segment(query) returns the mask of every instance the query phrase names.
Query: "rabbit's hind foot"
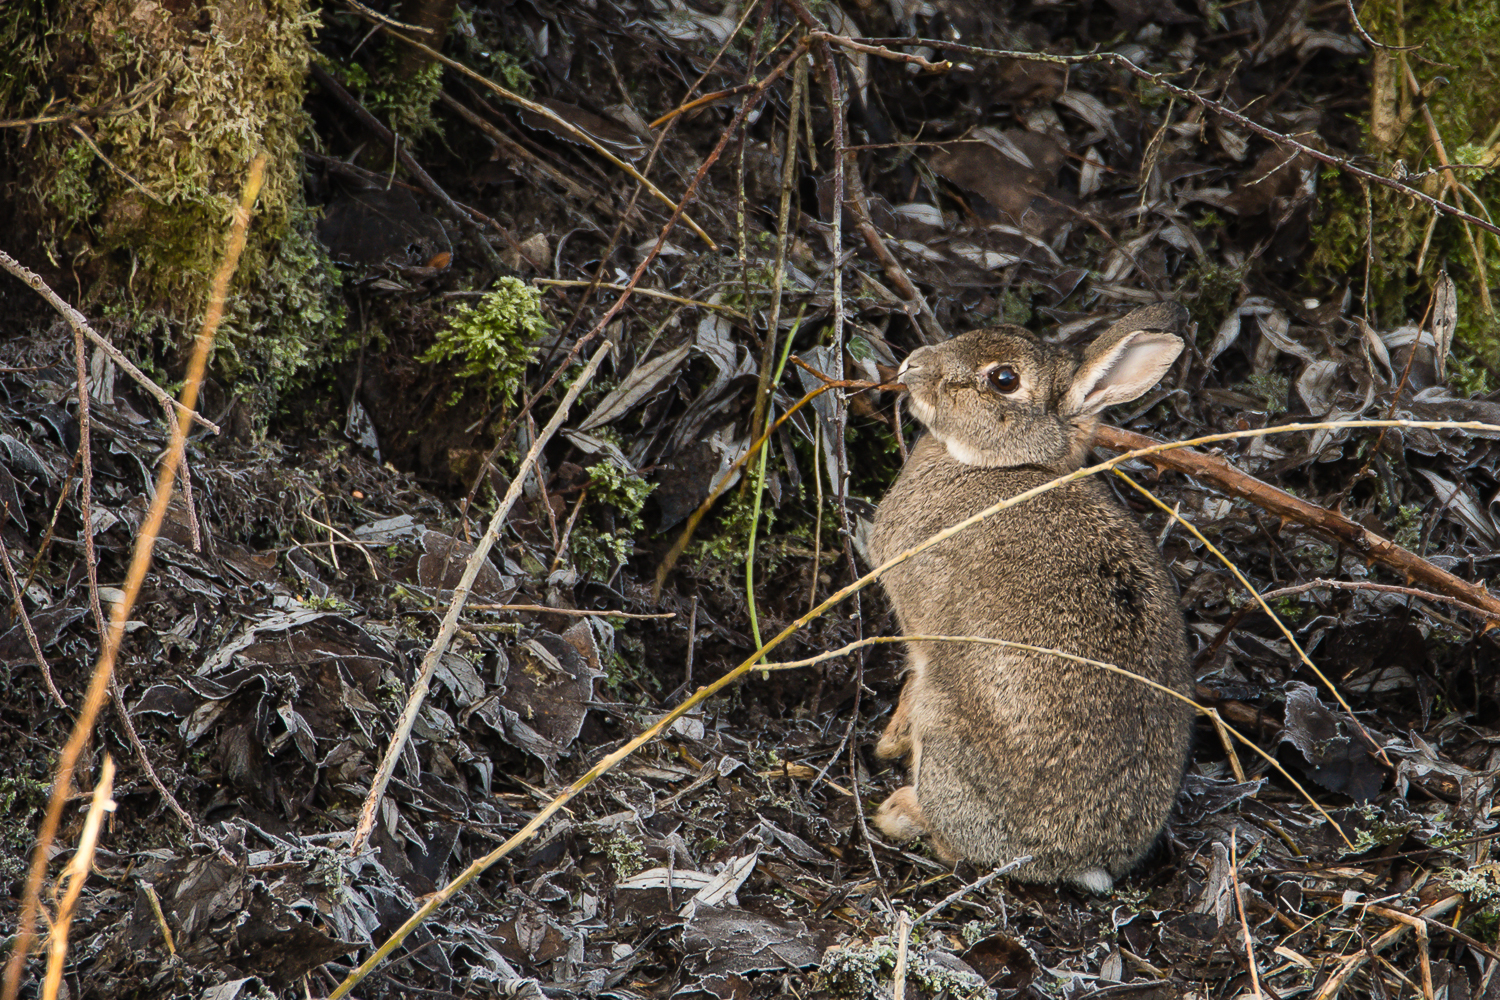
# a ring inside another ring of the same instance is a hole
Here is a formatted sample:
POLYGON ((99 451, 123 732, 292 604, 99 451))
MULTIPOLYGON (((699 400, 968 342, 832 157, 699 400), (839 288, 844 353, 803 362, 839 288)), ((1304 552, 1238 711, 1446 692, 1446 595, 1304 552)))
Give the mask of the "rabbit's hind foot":
POLYGON ((1096 895, 1104 896, 1112 892, 1114 883, 1113 878, 1108 871, 1101 867, 1095 866, 1078 871, 1067 877, 1066 881, 1073 885, 1096 895))
POLYGON ((945 863, 951 865, 956 864, 961 857, 944 839, 932 829, 917 799, 915 787, 908 785, 899 789, 886 799, 877 810, 874 819, 875 825, 887 837, 896 843, 903 843, 925 836, 934 854, 945 863))
POLYGON ((892 841, 903 843, 929 834, 930 828, 927 820, 916 797, 915 787, 908 785, 900 788, 886 799, 878 808, 874 818, 875 826, 892 841))

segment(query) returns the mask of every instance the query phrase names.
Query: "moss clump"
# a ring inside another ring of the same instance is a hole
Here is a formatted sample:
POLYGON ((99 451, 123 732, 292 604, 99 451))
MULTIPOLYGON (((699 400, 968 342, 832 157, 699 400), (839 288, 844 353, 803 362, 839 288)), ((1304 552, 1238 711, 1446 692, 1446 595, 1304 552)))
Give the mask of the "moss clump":
POLYGON ((569 543, 577 569, 588 579, 607 580, 628 559, 637 539, 647 532, 640 512, 655 485, 606 461, 590 467, 589 503, 609 508, 605 515, 591 517, 589 527, 576 529, 569 543))
POLYGON ((333 301, 339 281, 310 235, 312 219, 302 197, 300 138, 308 123, 301 106, 312 37, 320 22, 306 0, 228 0, 215 4, 137 4, 116 0, 68 0, 62 3, 21 3, 0 14, 0 41, 12 57, 0 76, 0 117, 25 117, 69 107, 94 109, 74 130, 66 122, 38 126, 25 142, 20 130, 7 130, 0 140, 27 186, 18 191, 18 214, 54 267, 72 267, 86 310, 110 316, 126 347, 155 367, 176 368, 200 319, 249 163, 258 152, 267 154, 268 170, 218 341, 217 375, 239 389, 277 394, 291 374, 338 345, 342 308, 333 301))
MULTIPOLYGON (((823 956, 817 975, 829 992, 838 997, 863 1000, 890 995, 880 982, 893 974, 896 961, 896 947, 889 938, 879 938, 867 945, 854 945, 829 949, 823 956)), ((928 996, 945 996, 961 1000, 993 1000, 995 994, 978 975, 966 975, 934 962, 914 941, 908 953, 907 982, 917 984, 928 996)))
POLYGON ((1290 383, 1287 376, 1272 372, 1252 373, 1246 380, 1238 384, 1234 388, 1263 402, 1268 413, 1272 416, 1286 412, 1290 383))
MULTIPOLYGON (((475 305, 460 305, 449 318, 447 327, 439 332, 433 346, 417 359, 427 364, 451 360, 460 362, 458 374, 464 380, 477 383, 487 400, 508 405, 514 401, 517 387, 522 384, 526 366, 537 354, 536 342, 549 331, 550 325, 541 311, 541 291, 513 277, 505 277, 475 305)), ((455 394, 452 401, 456 403, 462 392, 455 394)))
MULTIPOLYGON (((1449 83, 1437 86, 1425 103, 1451 162, 1493 166, 1499 156, 1500 66, 1493 57, 1494 39, 1500 35, 1500 6, 1445 0, 1368 0, 1359 11, 1364 26, 1378 40, 1397 45, 1420 42, 1420 51, 1405 53, 1378 50, 1372 57, 1372 113, 1365 125, 1369 153, 1377 160, 1376 171, 1390 176, 1400 162, 1409 173, 1435 170, 1415 183, 1427 194, 1457 205, 1460 196, 1446 187, 1426 120, 1405 86, 1406 65, 1424 86, 1441 73, 1449 83)), ((1330 168, 1320 176, 1320 210, 1313 234, 1312 272, 1335 286, 1362 280, 1368 259, 1371 321, 1387 327, 1419 318, 1425 311, 1440 268, 1446 265, 1458 291, 1458 339, 1492 367, 1500 363, 1500 322, 1485 306, 1484 284, 1494 285, 1500 270, 1500 240, 1441 215, 1428 235, 1432 211, 1383 186, 1368 188, 1330 168)), ((1500 193, 1500 180, 1493 169, 1466 169, 1453 174, 1473 193, 1462 197, 1462 207, 1482 218, 1492 214, 1500 193)), ((1463 388, 1482 389, 1483 379, 1469 378, 1463 388)))
POLYGON ((646 856, 644 848, 639 841, 620 832, 615 832, 610 835, 595 842, 595 848, 605 855, 614 871, 617 880, 628 879, 646 868, 646 856))
POLYGON ((427 62, 414 72, 405 72, 402 48, 404 43, 391 41, 373 73, 355 62, 342 69, 341 73, 348 88, 396 134, 406 143, 413 142, 428 134, 441 132, 431 110, 441 91, 443 64, 436 62, 427 62))

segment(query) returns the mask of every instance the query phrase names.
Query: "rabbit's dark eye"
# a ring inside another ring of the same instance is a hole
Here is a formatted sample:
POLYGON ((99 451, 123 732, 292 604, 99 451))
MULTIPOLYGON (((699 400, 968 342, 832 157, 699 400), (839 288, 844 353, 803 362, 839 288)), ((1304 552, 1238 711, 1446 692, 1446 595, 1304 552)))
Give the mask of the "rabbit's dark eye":
POLYGON ((1020 387, 1021 381, 1020 376, 1012 366, 1002 365, 991 370, 988 374, 989 383, 997 391, 1003 394, 1009 394, 1014 392, 1020 387))

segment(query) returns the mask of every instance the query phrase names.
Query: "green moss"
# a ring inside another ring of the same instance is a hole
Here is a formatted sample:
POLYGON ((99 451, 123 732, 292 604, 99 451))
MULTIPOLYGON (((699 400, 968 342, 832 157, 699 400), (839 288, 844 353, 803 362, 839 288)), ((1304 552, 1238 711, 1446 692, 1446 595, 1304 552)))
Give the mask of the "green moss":
POLYGON ((359 100, 405 142, 413 142, 426 135, 442 131, 431 111, 440 93, 444 66, 436 61, 427 62, 413 73, 404 67, 403 59, 405 43, 389 40, 373 73, 357 62, 339 69, 344 83, 359 100))
MULTIPOLYGON (((1493 367, 1500 363, 1500 321, 1484 310, 1481 283, 1495 284, 1500 271, 1500 240, 1445 216, 1439 218, 1423 253, 1432 211, 1383 186, 1365 187, 1332 169, 1322 172, 1309 273, 1334 288, 1356 280, 1356 291, 1362 290, 1368 254, 1371 320, 1381 328, 1419 319, 1425 312, 1440 268, 1446 265, 1458 291, 1458 340, 1493 367), (1468 236, 1472 235, 1484 267, 1478 265, 1468 236)), ((1391 44, 1421 43, 1418 51, 1403 56, 1422 85, 1441 75, 1449 81, 1433 90, 1426 104, 1449 157, 1460 163, 1494 162, 1500 104, 1500 65, 1494 56, 1494 39, 1500 36, 1500 6, 1446 0, 1366 0, 1359 15, 1373 37, 1391 44)), ((1400 161, 1413 174, 1439 167, 1428 125, 1402 89, 1382 90, 1379 80, 1401 80, 1400 54, 1381 51, 1370 57, 1376 85, 1372 105, 1388 108, 1395 119, 1410 119, 1404 129, 1387 129, 1365 121, 1368 150, 1377 172, 1389 175, 1400 161)), ((1467 170, 1459 175, 1481 204, 1464 196, 1463 207, 1482 218, 1493 215, 1500 188, 1495 171, 1467 170)), ((1427 194, 1455 204, 1456 194, 1444 191, 1439 173, 1416 182, 1427 194)), ((1484 382, 1471 376, 1463 386, 1472 392, 1484 382)))
POLYGON ((1465 923, 1465 931, 1471 936, 1482 942, 1493 946, 1500 938, 1500 912, 1492 907, 1486 907, 1465 923))
POLYGON ((647 532, 640 513, 654 485, 621 469, 607 460, 589 468, 589 504, 596 507, 601 505, 610 508, 608 522, 597 516, 591 517, 588 527, 581 523, 575 530, 569 542, 575 565, 586 578, 606 581, 628 559, 637 540, 647 532))
POLYGON ((1286 411, 1290 382, 1287 376, 1272 372, 1251 374, 1246 380, 1234 386, 1236 390, 1259 399, 1265 404, 1266 410, 1272 416, 1286 411))
MULTIPOLYGON (((23 880, 26 875, 34 830, 48 801, 51 786, 48 781, 22 773, 0 777, 0 817, 4 818, 3 830, 8 832, 0 832, 0 876, 13 882, 23 880)), ((29 766, 23 770, 37 769, 29 766)))
MULTIPOLYGON (((714 508, 718 518, 715 532, 707 538, 698 538, 689 549, 699 561, 733 561, 742 559, 747 547, 754 509, 754 498, 747 493, 730 493, 720 498, 714 508)), ((764 506, 762 512, 768 524, 774 520, 774 510, 764 506)))
POLYGON ((1418 504, 1405 504, 1397 507, 1391 522, 1392 540, 1404 548, 1415 552, 1418 547, 1423 526, 1422 515, 1422 506, 1418 504))
POLYGON ((644 848, 639 841, 622 833, 616 832, 606 838, 603 838, 595 843, 596 848, 608 858, 617 880, 627 879, 645 869, 646 856, 644 848))
POLYGON ((54 179, 53 192, 53 202, 66 219, 74 225, 82 224, 99 209, 99 199, 94 189, 93 173, 95 167, 100 165, 97 157, 86 143, 78 142, 63 152, 61 165, 54 179))
MULTIPOLYGON (((536 341, 551 328, 540 310, 541 291, 513 277, 505 277, 475 305, 461 304, 450 317, 446 328, 438 333, 436 343, 418 359, 426 364, 452 360, 461 363, 457 374, 464 380, 475 383, 488 400, 508 404, 514 401, 517 386, 522 385, 526 366, 537 354, 536 341)), ((452 397, 455 404, 461 396, 461 391, 452 397)))
MULTIPOLYGON (((837 997, 863 1000, 889 995, 889 987, 881 981, 888 980, 894 972, 897 954, 895 943, 888 938, 878 938, 870 943, 829 949, 823 956, 817 976, 821 986, 837 997)), ((908 951, 908 986, 915 984, 928 996, 945 996, 960 1000, 991 1000, 995 995, 977 975, 964 976, 933 961, 916 945, 920 933, 914 933, 912 944, 908 951)))
POLYGON ((0 52, 5 52, 5 59, 0 62, 0 108, 25 107, 38 109, 45 102, 44 93, 48 70, 53 64, 62 28, 62 7, 51 0, 10 0, 0 7, 0 52))
POLYGON ((1183 300, 1192 318, 1199 326, 1200 346, 1206 347, 1213 337, 1220 323, 1242 296, 1249 264, 1236 268, 1224 266, 1216 261, 1218 254, 1211 254, 1190 266, 1184 284, 1183 300))

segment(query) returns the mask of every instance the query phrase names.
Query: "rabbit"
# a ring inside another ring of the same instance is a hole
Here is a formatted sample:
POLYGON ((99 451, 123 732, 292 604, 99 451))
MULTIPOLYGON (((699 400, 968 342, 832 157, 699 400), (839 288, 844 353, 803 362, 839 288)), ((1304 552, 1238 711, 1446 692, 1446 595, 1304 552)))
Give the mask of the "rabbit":
MULTIPOLYGON (((886 798, 874 817, 877 827, 895 842, 923 836, 945 862, 1000 863, 1031 855, 1012 877, 1029 882, 1066 882, 1102 895, 1139 863, 1160 834, 1186 772, 1193 715, 1191 706, 1130 678, 1053 656, 978 644, 909 642, 905 688, 875 752, 883 759, 909 757, 910 783, 886 798)), ((983 328, 913 352, 900 369, 912 412, 927 429, 877 510, 868 546, 877 565, 991 505, 1083 465, 1103 408, 1135 399, 1158 382, 1182 351, 1185 310, 1168 302, 1135 310, 1080 352, 1046 343, 1017 326, 983 328)), ((1187 696, 1193 691, 1184 618, 1178 607, 1176 585, 1153 542, 1097 476, 1051 490, 981 522, 885 573, 882 579, 904 634, 981 636, 1052 648, 1123 667, 1187 696)))

